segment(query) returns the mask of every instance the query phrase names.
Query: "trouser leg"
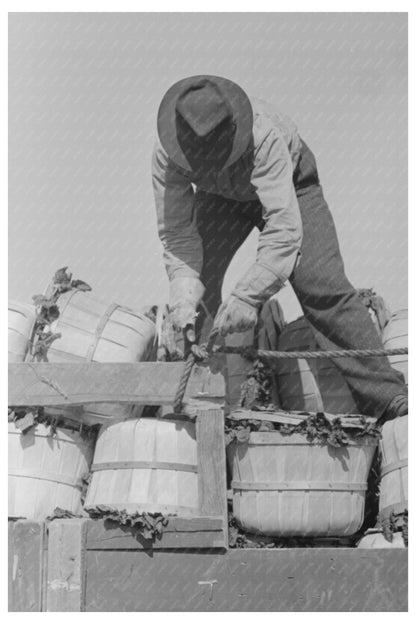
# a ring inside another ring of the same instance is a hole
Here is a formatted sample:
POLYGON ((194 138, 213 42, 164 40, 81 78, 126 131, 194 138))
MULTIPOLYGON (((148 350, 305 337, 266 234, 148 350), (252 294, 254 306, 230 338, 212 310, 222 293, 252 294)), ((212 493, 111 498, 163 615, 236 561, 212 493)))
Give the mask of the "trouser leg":
MULTIPOLYGON (((358 297, 355 290, 346 277, 340 252, 334 223, 321 189, 320 185, 314 185, 297 192, 303 225, 303 238, 301 259, 290 280, 307 319, 311 324, 320 348, 324 350, 337 349, 382 349, 381 340, 365 307, 358 297)), ((394 396, 406 393, 403 377, 391 367, 386 357, 369 358, 334 358, 333 362, 339 368, 350 388, 361 413, 380 417, 394 396)))

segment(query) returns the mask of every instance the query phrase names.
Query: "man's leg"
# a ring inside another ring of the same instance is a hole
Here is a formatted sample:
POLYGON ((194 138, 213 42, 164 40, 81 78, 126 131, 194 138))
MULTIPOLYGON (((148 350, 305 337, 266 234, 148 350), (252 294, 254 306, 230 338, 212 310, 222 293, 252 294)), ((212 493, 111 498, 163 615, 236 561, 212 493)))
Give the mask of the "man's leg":
MULTIPOLYGON (((365 307, 359 299, 354 288, 346 278, 333 219, 323 195, 321 187, 317 184, 298 191, 298 200, 302 218, 304 232, 301 259, 290 280, 307 319, 311 324, 321 349, 382 349, 381 340, 365 307)), ((340 369, 352 391, 361 413, 380 417, 395 396, 406 394, 406 388, 402 376, 391 367, 386 357, 372 358, 334 358, 333 362, 340 369)))

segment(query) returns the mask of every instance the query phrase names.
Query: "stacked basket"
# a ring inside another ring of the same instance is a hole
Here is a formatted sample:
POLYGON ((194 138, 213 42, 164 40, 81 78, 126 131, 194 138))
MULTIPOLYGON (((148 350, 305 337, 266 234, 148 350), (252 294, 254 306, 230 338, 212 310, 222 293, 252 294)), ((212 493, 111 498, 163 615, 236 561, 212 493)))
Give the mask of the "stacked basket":
MULTIPOLYGON (((348 386, 335 364, 330 360, 287 359, 273 362, 274 380, 277 384, 281 407, 287 412, 238 410, 232 414, 229 423, 231 428, 243 423, 249 434, 235 436, 227 451, 232 474, 233 512, 240 527, 249 533, 283 537, 301 536, 306 537, 350 536, 356 534, 363 523, 368 476, 379 443, 382 461, 380 504, 380 517, 403 513, 407 505, 407 417, 385 424, 380 435, 373 427, 376 419, 353 416, 357 411, 356 403, 348 386), (360 422, 372 435, 363 435, 362 431, 346 437, 345 442, 337 447, 313 438, 308 430, 309 419, 318 412, 324 412, 329 420, 335 420, 327 414, 342 415, 338 419, 351 434, 353 421, 360 422), (289 436, 284 425, 294 419, 305 429, 297 434, 294 428, 289 436)), ((320 350, 309 325, 303 317, 283 327, 274 348, 280 351, 313 351, 320 350)), ((382 326, 377 326, 385 348, 407 347, 407 311, 399 311, 388 320, 385 314, 382 326)), ((390 357, 391 365, 399 370, 407 381, 407 356, 390 357)))
MULTIPOLYGON (((106 405, 97 404, 86 409, 60 408, 43 409, 40 418, 35 409, 20 420, 22 414, 17 410, 9 415, 9 516, 42 519, 51 514, 57 507, 78 515, 82 509, 81 499, 92 462, 96 436, 94 425, 116 422, 140 413, 142 406, 106 405), (26 426, 29 417, 33 420, 26 426)), ((58 302, 59 318, 54 320, 48 329, 59 336, 48 350, 47 359, 52 362, 77 362, 90 361, 113 362, 130 362, 151 359, 155 352, 155 327, 153 322, 144 315, 117 305, 103 305, 87 293, 75 288, 61 295, 58 302)), ((33 361, 33 339, 36 322, 36 308, 10 301, 9 306, 9 362, 33 361)))

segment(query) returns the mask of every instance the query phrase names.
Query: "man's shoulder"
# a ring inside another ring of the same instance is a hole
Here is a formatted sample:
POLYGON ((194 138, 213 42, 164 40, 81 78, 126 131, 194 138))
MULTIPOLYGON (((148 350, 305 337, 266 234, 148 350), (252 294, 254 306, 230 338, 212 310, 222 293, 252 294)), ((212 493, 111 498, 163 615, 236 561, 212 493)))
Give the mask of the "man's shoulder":
POLYGON ((282 111, 276 106, 272 103, 268 101, 261 98, 255 97, 250 96, 249 99, 253 110, 254 118, 259 117, 265 117, 270 119, 276 123, 283 124, 287 124, 296 127, 295 123, 288 114, 282 111))
POLYGON ((250 97, 250 101, 253 109, 253 132, 254 148, 261 146, 265 140, 271 137, 280 138, 285 142, 291 152, 294 147, 298 145, 300 138, 296 125, 288 115, 280 111, 271 103, 259 98, 250 97))
POLYGON ((258 97, 255 97, 250 95, 249 98, 254 114, 267 113, 272 114, 275 108, 270 102, 258 97))

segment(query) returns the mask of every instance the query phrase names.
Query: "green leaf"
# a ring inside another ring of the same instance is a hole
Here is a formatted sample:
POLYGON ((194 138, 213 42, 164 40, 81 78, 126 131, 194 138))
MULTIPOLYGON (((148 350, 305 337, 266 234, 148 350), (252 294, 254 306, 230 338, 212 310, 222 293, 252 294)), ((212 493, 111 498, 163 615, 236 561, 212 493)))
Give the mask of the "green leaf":
POLYGON ((27 412, 24 417, 20 418, 19 419, 15 421, 15 427, 23 432, 21 433, 25 433, 35 425, 35 415, 31 412, 27 412))
POLYGON ((41 314, 47 321, 49 323, 53 322, 53 321, 58 319, 60 314, 59 308, 55 303, 51 303, 46 306, 42 306, 41 310, 41 314))
POLYGON ((81 280, 72 280, 71 285, 74 288, 81 291, 86 292, 91 291, 92 289, 87 283, 81 280))
POLYGON ((145 539, 152 540, 161 535, 163 531, 163 527, 168 524, 169 517, 159 513, 149 514, 145 512, 142 513, 138 512, 129 513, 125 510, 120 511, 104 505, 96 505, 98 506, 85 508, 85 511, 93 518, 101 518, 115 522, 123 526, 129 526, 136 529, 145 539))
POLYGON ((67 271, 68 267, 67 266, 57 270, 55 273, 53 280, 56 283, 69 282, 71 279, 71 274, 68 274, 67 271))

